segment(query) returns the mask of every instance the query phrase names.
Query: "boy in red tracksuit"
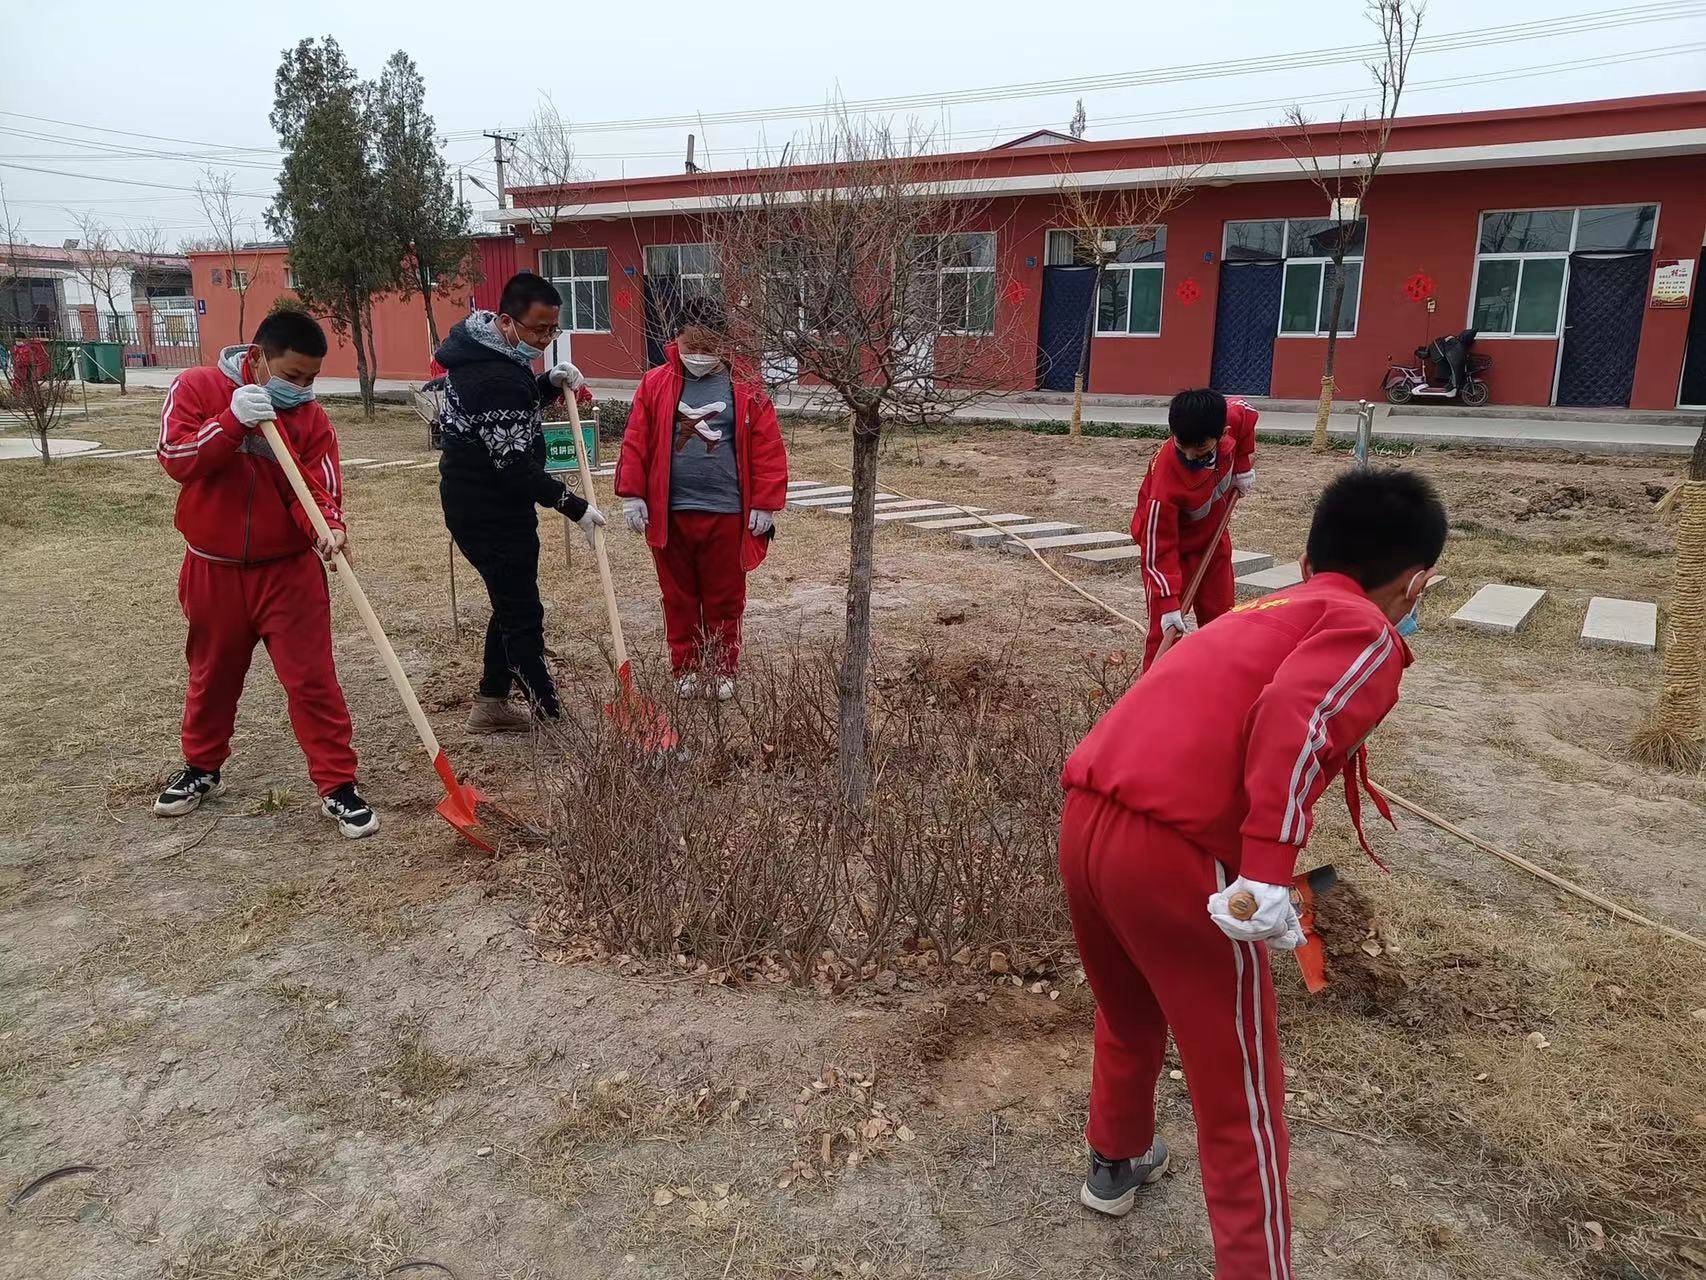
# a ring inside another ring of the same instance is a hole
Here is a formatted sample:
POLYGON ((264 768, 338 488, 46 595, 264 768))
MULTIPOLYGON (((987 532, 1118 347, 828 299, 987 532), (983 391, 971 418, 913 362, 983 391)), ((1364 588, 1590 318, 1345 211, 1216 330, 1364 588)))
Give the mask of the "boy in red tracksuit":
POLYGON ((1357 470, 1329 484, 1314 513, 1301 585, 1243 605, 1175 644, 1101 719, 1065 764, 1060 864, 1082 963, 1098 1003, 1087 1138, 1092 1155, 1080 1202, 1110 1216, 1129 1212, 1138 1189, 1167 1171, 1168 1150, 1155 1131, 1155 1092, 1169 1029, 1178 1047, 1197 1123, 1200 1166, 1215 1247, 1217 1280, 1291 1280, 1284 1086, 1267 944, 1289 949, 1303 941, 1289 893, 1296 860, 1311 834, 1313 805, 1340 772, 1360 839, 1358 784, 1367 782, 1361 744, 1395 705, 1419 599, 1446 540, 1446 512, 1428 482, 1410 472, 1357 470), (1253 910, 1233 915, 1232 899, 1248 893, 1253 910))
POLYGON ((1144 666, 1152 662, 1166 632, 1184 635, 1182 596, 1205 554, 1210 560, 1192 607, 1199 626, 1230 610, 1234 599, 1230 532, 1215 538, 1233 492, 1241 496, 1253 488, 1256 411, 1243 400, 1228 400, 1218 392, 1204 389, 1179 392, 1169 404, 1170 441, 1157 450, 1141 484, 1131 528, 1132 539, 1139 544, 1149 620, 1144 666))
POLYGON ((637 389, 624 435, 615 481, 629 528, 645 535, 652 550, 661 593, 670 658, 682 698, 707 693, 723 701, 733 696, 746 594, 746 576, 766 558, 776 515, 786 504, 787 462, 775 408, 757 378, 728 360, 726 323, 722 307, 709 298, 694 298, 683 306, 676 340, 665 348, 665 363, 646 372, 637 389))
POLYGON ((183 764, 156 799, 153 810, 164 817, 186 815, 219 788, 244 680, 257 642, 264 643, 286 696, 289 716, 326 814, 346 837, 360 838, 376 832, 379 820, 357 790, 350 717, 333 664, 328 587, 321 561, 346 548, 337 438, 311 387, 328 348, 324 332, 306 313, 283 311, 266 317, 250 345, 224 348, 215 367, 192 368, 177 376, 166 395, 157 454, 166 472, 181 485, 174 522, 188 544, 179 577, 178 596, 188 623, 186 650, 189 674, 182 728, 183 764), (331 531, 331 540, 319 540, 259 428, 265 419, 274 419, 331 531))

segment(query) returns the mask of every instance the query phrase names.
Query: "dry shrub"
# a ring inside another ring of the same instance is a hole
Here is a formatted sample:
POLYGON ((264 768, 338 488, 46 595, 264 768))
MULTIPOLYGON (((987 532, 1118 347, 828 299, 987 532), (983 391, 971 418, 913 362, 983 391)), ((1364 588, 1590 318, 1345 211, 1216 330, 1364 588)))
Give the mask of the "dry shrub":
POLYGON ((1001 945, 1047 955, 1071 941, 1056 869, 1061 764, 1088 724, 1090 700, 1033 685, 998 657, 920 651, 872 682, 869 818, 860 822, 841 805, 836 766, 836 654, 797 647, 747 661, 736 702, 663 702, 681 744, 667 755, 650 752, 602 713, 598 696, 565 697, 566 719, 543 746, 539 777, 571 931, 591 931, 611 950, 736 973, 778 965, 797 983, 895 982, 886 970, 898 955, 942 966, 1001 945))

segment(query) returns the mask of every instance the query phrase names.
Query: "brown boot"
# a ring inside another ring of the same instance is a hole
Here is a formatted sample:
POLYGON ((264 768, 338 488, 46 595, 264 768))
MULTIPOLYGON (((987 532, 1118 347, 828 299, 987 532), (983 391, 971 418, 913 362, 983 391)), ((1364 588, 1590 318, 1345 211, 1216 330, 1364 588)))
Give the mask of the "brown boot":
POLYGON ((476 695, 467 723, 467 732, 475 734, 486 734, 531 731, 532 719, 526 710, 505 698, 476 695))

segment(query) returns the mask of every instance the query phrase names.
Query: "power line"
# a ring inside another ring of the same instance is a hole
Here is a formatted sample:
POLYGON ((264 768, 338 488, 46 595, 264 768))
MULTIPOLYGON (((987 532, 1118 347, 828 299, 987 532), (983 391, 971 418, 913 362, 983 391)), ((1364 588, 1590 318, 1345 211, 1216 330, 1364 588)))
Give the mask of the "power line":
MULTIPOLYGON (((7 161, 0 163, 0 168, 4 168, 100 182, 194 193, 196 188, 148 182, 139 180, 81 173, 19 164, 7 161)), ((274 197, 269 193, 234 192, 234 196, 269 200, 274 197)))

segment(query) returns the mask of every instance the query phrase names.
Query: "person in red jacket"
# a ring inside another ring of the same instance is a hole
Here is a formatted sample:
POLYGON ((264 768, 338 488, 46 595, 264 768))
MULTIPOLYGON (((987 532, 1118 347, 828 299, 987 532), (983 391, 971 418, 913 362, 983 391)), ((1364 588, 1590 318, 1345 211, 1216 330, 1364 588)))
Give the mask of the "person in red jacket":
POLYGON ((1097 1001, 1087 1140, 1092 1152, 1080 1202, 1110 1216, 1129 1212, 1138 1189, 1165 1174, 1170 1156, 1155 1127, 1155 1092, 1169 1029, 1177 1045, 1196 1118, 1200 1167, 1215 1248, 1217 1280, 1291 1280, 1284 1086, 1267 946, 1294 947, 1303 940, 1290 894, 1296 860, 1311 836, 1313 807, 1331 780, 1343 772, 1348 806, 1361 839, 1359 785, 1367 786, 1362 744, 1396 703, 1418 604, 1446 538, 1446 512, 1428 481, 1410 472, 1357 470, 1333 480, 1315 508, 1300 585, 1244 604, 1177 643, 1100 720, 1066 761, 1059 859, 1081 960, 1097 1001), (1245 894, 1255 910, 1232 913, 1233 898, 1245 894))
POLYGON ((288 714, 325 812, 350 839, 373 834, 379 819, 358 792, 349 712, 334 669, 328 585, 321 561, 349 551, 343 513, 337 436, 311 388, 328 348, 319 324, 301 312, 280 311, 263 320, 251 345, 224 348, 216 366, 188 369, 173 381, 165 399, 157 455, 166 472, 181 485, 174 523, 187 542, 177 593, 189 627, 186 648, 189 675, 182 726, 183 763, 153 803, 157 815, 185 815, 219 789, 243 685, 256 643, 264 643, 287 700, 288 714), (264 419, 274 419, 331 531, 331 540, 319 539, 258 427, 264 419))
POLYGON ((1166 632, 1183 635, 1182 595, 1205 555, 1210 558, 1192 607, 1199 626, 1230 610, 1234 599, 1230 533, 1214 539, 1232 494, 1245 495, 1253 487, 1256 411, 1243 400, 1228 400, 1218 392, 1203 389, 1178 392, 1169 404, 1170 441, 1157 450, 1141 484, 1131 527, 1132 539, 1139 544, 1149 619, 1144 665, 1152 662, 1166 632))
POLYGON ((664 363, 647 371, 636 391, 621 448, 615 482, 629 527, 648 538, 661 591, 669 653, 681 697, 707 692, 724 701, 733 696, 746 596, 746 576, 766 558, 776 515, 786 503, 787 461, 774 406, 751 371, 729 360, 724 310, 711 299, 695 298, 683 305, 676 340, 666 347, 664 363))

